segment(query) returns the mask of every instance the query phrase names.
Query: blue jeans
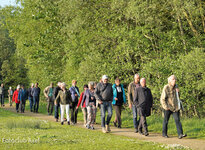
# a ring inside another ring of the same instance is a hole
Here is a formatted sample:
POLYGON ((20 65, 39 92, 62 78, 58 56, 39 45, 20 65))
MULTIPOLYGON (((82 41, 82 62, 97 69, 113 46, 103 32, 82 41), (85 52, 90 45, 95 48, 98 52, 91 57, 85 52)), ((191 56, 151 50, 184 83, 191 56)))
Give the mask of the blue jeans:
POLYGON ((168 126, 168 122, 171 115, 172 114, 175 121, 175 122, 177 129, 178 135, 183 134, 182 123, 181 125, 180 118, 180 111, 174 112, 173 112, 169 110, 164 110, 164 118, 163 125, 163 129, 162 133, 164 136, 167 135, 168 126))
POLYGON ((30 110, 32 113, 33 103, 33 97, 30 97, 29 95, 28 99, 29 99, 30 106, 30 110))
POLYGON ((138 119, 137 121, 137 109, 135 105, 132 105, 133 117, 134 128, 137 129, 138 129, 139 121, 138 119))
POLYGON ((105 127, 105 122, 107 126, 108 125, 109 125, 112 115, 112 106, 111 102, 107 102, 103 101, 103 103, 101 105, 101 127, 105 127), (106 110, 108 112, 107 117, 106 123, 105 120, 106 110))
POLYGON ((54 115, 55 119, 59 119, 59 112, 60 104, 56 104, 58 105, 55 105, 55 114, 54 115))
POLYGON ((0 98, 1 106, 4 105, 4 95, 2 94, 0 94, 0 98))
POLYGON ((38 112, 39 104, 39 96, 33 96, 34 108, 34 112, 38 112))

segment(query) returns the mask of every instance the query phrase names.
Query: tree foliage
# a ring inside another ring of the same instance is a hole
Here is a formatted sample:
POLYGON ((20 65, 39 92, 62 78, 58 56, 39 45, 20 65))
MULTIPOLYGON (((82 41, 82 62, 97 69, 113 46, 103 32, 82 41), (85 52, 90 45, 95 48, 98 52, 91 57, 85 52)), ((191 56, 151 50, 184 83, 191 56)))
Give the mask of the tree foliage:
POLYGON ((172 74, 176 74, 178 78, 178 83, 181 88, 181 97, 184 101, 187 115, 204 115, 204 78, 204 64, 205 26, 205 2, 201 0, 184 1, 168 0, 110 0, 112 1, 103 0, 21 0, 21 7, 7 7, 1 10, 6 18, 3 24, 7 29, 10 36, 15 42, 17 55, 24 58, 26 67, 28 71, 27 75, 30 82, 38 81, 42 87, 47 86, 50 81, 66 81, 69 85, 72 79, 78 80, 80 86, 91 80, 98 81, 102 74, 108 74, 112 83, 117 75, 120 77, 123 83, 127 84, 133 80, 133 74, 138 73, 147 78, 147 83, 153 92, 155 105, 155 110, 158 111, 160 106, 159 100, 162 89, 167 82, 167 77, 172 74))

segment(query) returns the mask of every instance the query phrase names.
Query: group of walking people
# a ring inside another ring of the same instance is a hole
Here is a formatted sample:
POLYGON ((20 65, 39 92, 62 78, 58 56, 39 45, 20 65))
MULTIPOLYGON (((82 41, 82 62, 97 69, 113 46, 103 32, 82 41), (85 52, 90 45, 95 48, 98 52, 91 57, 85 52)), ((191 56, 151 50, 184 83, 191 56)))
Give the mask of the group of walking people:
MULTIPOLYGON (((115 127, 121 128, 122 124, 121 116, 122 112, 123 105, 127 106, 126 105, 126 96, 124 87, 119 78, 116 78, 114 84, 109 83, 108 77, 107 75, 103 75, 100 82, 96 84, 95 82, 90 82, 84 85, 84 90, 80 95, 79 89, 77 86, 77 81, 75 80, 72 81, 72 85, 68 90, 66 83, 62 82, 58 82, 56 88, 52 82, 48 87, 45 88, 43 92, 48 101, 47 107, 48 115, 52 115, 54 107, 55 109, 54 116, 57 123, 60 117, 60 121, 62 126, 66 121, 68 125, 77 123, 78 110, 80 106, 84 116, 84 125, 86 128, 94 130, 94 125, 96 121, 96 115, 98 106, 100 108, 101 118, 101 122, 102 132, 105 133, 111 132, 110 126, 110 122, 113 114, 112 110, 115 109, 115 118, 113 123, 115 127), (71 113, 71 118, 70 120, 69 110, 71 113), (64 117, 66 111, 66 119, 64 117), (60 115, 59 114, 60 109, 60 115)), ((151 115, 151 111, 153 104, 153 99, 151 91, 146 85, 146 78, 140 78, 140 74, 134 74, 134 81, 130 83, 128 87, 128 91, 127 95, 129 108, 132 110, 133 116, 133 122, 135 130, 134 132, 147 136, 149 135, 147 125, 146 118, 151 115)), ((188 136, 185 134, 183 134, 182 126, 180 120, 180 109, 182 108, 182 104, 179 98, 179 89, 176 84, 176 77, 172 74, 168 79, 168 84, 164 86, 161 96, 160 101, 164 112, 164 116, 162 136, 168 138, 167 132, 168 128, 168 122, 171 114, 173 115, 176 125, 179 139, 188 136)), ((24 112, 25 108, 25 102, 28 97, 30 104, 30 111, 32 112, 38 113, 39 103, 40 89, 37 82, 34 87, 33 83, 28 90, 25 90, 24 87, 17 86, 17 89, 13 93, 12 99, 16 104, 16 111, 19 112, 19 104, 21 112, 24 112)), ((8 90, 10 98, 12 92, 8 90)), ((1 87, 0 89, 0 97, 1 95, 1 87)))

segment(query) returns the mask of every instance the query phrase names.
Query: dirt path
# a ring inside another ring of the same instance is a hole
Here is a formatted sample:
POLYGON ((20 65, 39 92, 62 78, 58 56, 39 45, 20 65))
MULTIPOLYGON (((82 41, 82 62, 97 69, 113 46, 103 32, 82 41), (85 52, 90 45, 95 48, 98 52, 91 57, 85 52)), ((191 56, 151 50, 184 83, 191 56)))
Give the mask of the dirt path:
MULTIPOLYGON (((187 137, 188 138, 179 139, 176 137, 169 136, 171 137, 167 139, 162 137, 160 134, 152 133, 147 137, 134 133, 132 129, 122 128, 120 129, 113 127, 111 129, 111 134, 125 136, 147 141, 155 142, 163 144, 178 144, 183 146, 188 147, 195 150, 205 150, 205 140, 194 139, 190 139, 187 137)), ((55 122, 54 118, 55 117, 42 114, 38 114, 27 111, 24 111, 26 112, 22 115, 29 116, 44 120, 55 122)), ((15 112, 15 107, 10 107, 7 103, 6 106, 3 108, 10 111, 15 112)), ((101 131, 101 129, 100 125, 95 125, 95 129, 101 131)), ((83 128, 83 123, 81 122, 74 126, 77 126, 83 128)))

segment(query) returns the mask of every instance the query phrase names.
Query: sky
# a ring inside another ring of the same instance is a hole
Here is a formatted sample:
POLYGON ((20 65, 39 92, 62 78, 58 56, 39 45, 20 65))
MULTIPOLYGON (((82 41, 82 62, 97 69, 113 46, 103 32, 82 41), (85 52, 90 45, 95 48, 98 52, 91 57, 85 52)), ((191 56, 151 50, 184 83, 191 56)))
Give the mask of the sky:
POLYGON ((16 0, 0 0, 0 5, 1 7, 5 7, 7 5, 16 5, 16 0))

